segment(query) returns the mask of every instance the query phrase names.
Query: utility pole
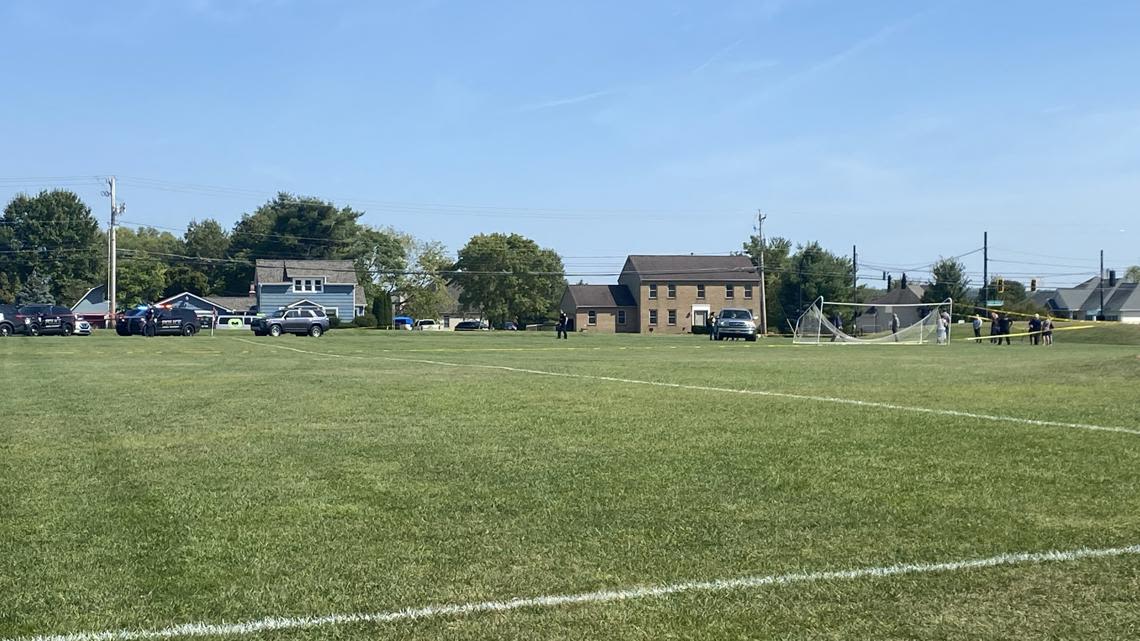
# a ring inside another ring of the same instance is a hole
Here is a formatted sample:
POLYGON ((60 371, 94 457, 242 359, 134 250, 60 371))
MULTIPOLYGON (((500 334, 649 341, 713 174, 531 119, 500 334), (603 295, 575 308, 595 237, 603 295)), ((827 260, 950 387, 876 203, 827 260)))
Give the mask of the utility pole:
POLYGON ((988 264, 988 231, 983 233, 983 277, 982 300, 982 307, 988 307, 989 295, 988 264))
POLYGON ((112 176, 107 179, 108 190, 102 193, 110 198, 110 224, 108 230, 108 288, 107 292, 108 304, 108 312, 106 325, 108 329, 113 328, 117 310, 117 292, 116 287, 117 265, 117 243, 116 232, 118 215, 125 211, 125 205, 116 201, 116 178, 112 176))
POLYGON ((858 281, 857 272, 857 249, 855 245, 853 245, 852 254, 852 264, 853 268, 852 275, 852 297, 851 302, 857 302, 857 279, 858 281))
POLYGON ((1104 254, 1103 249, 1100 252, 1100 265, 1098 285, 1099 295, 1099 308, 1096 320, 1104 320, 1104 293, 1103 289, 1104 271, 1104 254))
POLYGON ((758 210, 758 232, 760 247, 759 267, 760 275, 760 286, 759 290, 760 302, 760 326, 759 330, 761 336, 766 336, 767 332, 766 291, 765 276, 765 261, 766 245, 763 234, 762 225, 767 216, 762 214, 761 210, 758 210))

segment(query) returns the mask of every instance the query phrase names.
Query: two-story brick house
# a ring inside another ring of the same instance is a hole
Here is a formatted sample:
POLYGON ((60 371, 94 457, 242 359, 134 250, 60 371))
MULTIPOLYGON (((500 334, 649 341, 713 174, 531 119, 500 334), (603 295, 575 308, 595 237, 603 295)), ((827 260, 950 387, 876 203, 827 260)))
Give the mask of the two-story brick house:
POLYGON ((594 285, 570 285, 562 300, 562 311, 575 319, 575 328, 580 330, 595 327, 600 331, 619 331, 674 334, 690 333, 693 326, 705 326, 710 314, 725 308, 745 308, 760 316, 759 275, 748 256, 646 255, 631 255, 627 259, 618 280, 618 286, 594 285), (628 320, 625 324, 616 322, 623 316, 628 320), (589 325, 592 317, 596 325, 589 325), (600 288, 611 288, 606 293, 600 288))
POLYGON ((254 286, 258 310, 266 313, 285 308, 306 307, 320 307, 330 316, 335 316, 346 322, 364 313, 365 297, 363 289, 358 283, 352 260, 273 260, 257 259, 256 264, 256 278, 254 286))

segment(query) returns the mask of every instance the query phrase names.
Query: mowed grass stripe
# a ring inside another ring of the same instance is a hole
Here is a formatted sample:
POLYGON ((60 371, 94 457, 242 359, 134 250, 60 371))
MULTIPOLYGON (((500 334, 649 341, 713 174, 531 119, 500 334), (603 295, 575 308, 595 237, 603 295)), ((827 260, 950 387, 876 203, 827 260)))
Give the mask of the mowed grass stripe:
POLYGON ((808 583, 885 578, 904 575, 941 573, 1030 564, 1066 562, 1140 554, 1140 544, 1122 547, 1060 551, 1008 553, 985 558, 926 563, 906 563, 850 569, 681 582, 672 584, 580 593, 516 598, 508 600, 417 607, 388 612, 321 615, 299 617, 277 616, 239 623, 188 623, 155 630, 124 630, 81 632, 10 639, 2 641, 141 641, 153 639, 189 637, 231 637, 285 630, 297 630, 357 624, 379 624, 527 609, 596 604, 664 597, 688 592, 721 592, 808 583))
MULTIPOLYGON (((777 398, 760 403, 746 396, 351 358, 324 358, 216 339, 120 339, 103 336, 90 343, 60 341, 80 354, 53 357, 34 340, 0 343, 1 360, 37 375, 13 377, 3 404, 12 418, 0 436, 0 541, 11 542, 0 557, 0 638, 85 630, 149 630, 185 622, 242 622, 264 617, 398 611, 409 605, 481 603, 519 595, 582 594, 619 586, 671 585, 691 578, 777 575, 809 569, 858 568, 902 561, 985 558, 1012 550, 1066 550, 1133 545, 1140 537, 1140 442, 1076 430, 994 429, 993 423, 777 398), (187 355, 205 344, 222 348, 223 355, 187 355)), ((501 616, 397 621, 379 631, 370 623, 320 630, 328 638, 480 639, 485 638, 742 638, 828 630, 843 638, 1129 638, 1140 557, 870 581, 804 583, 776 591, 692 593, 604 608, 543 608, 501 616), (938 636, 949 605, 959 628, 938 636)), ((652 342, 621 339, 576 352, 446 357, 541 369, 612 373, 740 389, 780 378, 731 375, 778 370, 790 377, 833 374, 854 360, 875 361, 874 351, 793 349, 619 350, 652 342), (830 370, 816 364, 843 352, 830 370)), ((1082 354, 1057 352, 1076 369, 1052 374, 1072 394, 1051 399, 1103 424, 1102 389, 1082 383, 1082 354)), ((394 344, 381 333, 337 332, 319 341, 287 338, 267 343, 352 353, 394 344)), ((909 363, 897 378, 899 399, 924 398, 928 387, 909 363)), ((493 336, 408 339, 409 347, 494 345, 493 336)), ((977 364, 961 349, 944 370, 952 384, 977 364)), ((1012 371, 1015 353, 981 350, 988 359, 1012 371)), ((313 637, 318 631, 265 632, 280 641, 313 637)), ((546 339, 503 336, 500 345, 541 345, 546 339)), ((926 355, 890 349, 892 363, 915 362, 926 355)), ((819 391, 846 393, 825 375, 819 391)))
POLYGON ((1043 427, 1054 427, 1111 432, 1140 436, 1140 429, 1037 419, 970 412, 959 410, 930 408, 855 399, 801 394, 763 390, 729 388, 645 380, 566 372, 559 372, 501 365, 455 362, 423 359, 331 353, 252 341, 247 339, 237 338, 245 343, 322 357, 337 358, 375 359, 456 368, 473 368, 545 376, 699 391, 734 394, 761 396, 907 412, 1043 427))

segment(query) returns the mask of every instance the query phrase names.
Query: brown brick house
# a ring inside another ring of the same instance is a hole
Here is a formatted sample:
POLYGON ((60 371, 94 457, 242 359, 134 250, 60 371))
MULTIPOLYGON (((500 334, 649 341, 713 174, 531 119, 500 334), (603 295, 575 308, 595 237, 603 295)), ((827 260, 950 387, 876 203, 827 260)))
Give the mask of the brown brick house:
POLYGON ((585 330, 611 333, 620 332, 637 332, 637 305, 629 290, 622 285, 569 285, 564 293, 560 307, 573 321, 573 330, 585 330))
POLYGON ((759 317, 759 275, 747 256, 631 255, 627 259, 616 286, 608 285, 570 285, 562 300, 562 310, 576 320, 576 329, 587 328, 592 314, 598 331, 613 331, 674 334, 690 333, 694 325, 704 326, 709 315, 725 308, 747 308, 759 317), (606 324, 608 315, 613 317, 612 329, 606 324), (618 324, 623 310, 626 324, 618 324))

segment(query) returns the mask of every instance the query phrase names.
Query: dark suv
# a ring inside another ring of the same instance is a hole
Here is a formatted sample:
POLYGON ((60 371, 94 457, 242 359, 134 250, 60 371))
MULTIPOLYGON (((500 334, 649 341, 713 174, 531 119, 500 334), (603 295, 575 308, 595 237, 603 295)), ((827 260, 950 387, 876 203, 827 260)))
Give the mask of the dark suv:
POLYGON ((15 333, 22 322, 17 320, 18 312, 16 306, 0 304, 0 337, 6 337, 15 333))
POLYGON ((20 307, 17 311, 16 317, 18 322, 16 330, 34 336, 51 334, 69 336, 73 333, 77 320, 70 308, 48 304, 33 304, 20 307))
MULTIPOLYGON (((201 325, 195 311, 188 309, 181 309, 155 308, 154 313, 155 335, 173 335, 192 336, 198 333, 201 325)), ((116 333, 121 336, 138 335, 145 335, 146 315, 146 309, 133 310, 119 317, 116 322, 116 333)))
POLYGON ((279 336, 286 333, 318 337, 328 330, 330 322, 324 311, 319 309, 287 309, 274 312, 268 316, 254 319, 251 324, 252 331, 258 336, 279 336))

